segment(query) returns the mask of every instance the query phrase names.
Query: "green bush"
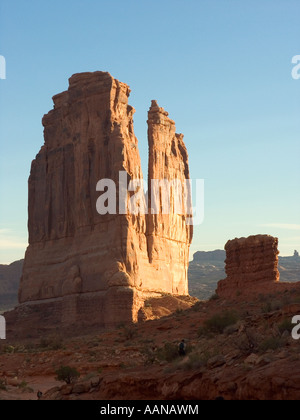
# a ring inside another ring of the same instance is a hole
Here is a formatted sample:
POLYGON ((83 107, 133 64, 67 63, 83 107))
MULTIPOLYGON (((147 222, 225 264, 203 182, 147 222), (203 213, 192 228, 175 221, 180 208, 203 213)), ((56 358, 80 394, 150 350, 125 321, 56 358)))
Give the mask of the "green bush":
POLYGON ((207 337, 207 338, 211 336, 212 336, 211 330, 210 332, 206 327, 202 326, 201 325, 198 329, 198 333, 197 331, 198 337, 207 337))
POLYGON ((201 354, 197 352, 191 354, 182 366, 184 370, 191 370, 198 369, 202 367, 205 367, 207 363, 207 361, 210 357, 211 356, 207 353, 201 354))
POLYGON ((1 348, 1 353, 10 354, 16 353, 15 352, 15 347, 11 345, 3 345, 1 348))
POLYGON ((214 301, 219 300, 219 298, 218 294, 214 293, 216 294, 214 294, 210 297, 209 301, 214 301))
POLYGON ((61 366, 56 372, 57 378, 56 376, 56 380, 64 382, 66 382, 66 384, 70 384, 80 377, 80 373, 74 368, 67 366, 61 366))
POLYGON ((61 337, 54 335, 53 336, 44 338, 41 338, 39 346, 40 348, 48 350, 59 350, 63 348, 63 341, 61 337))
POLYGON ((284 307, 284 303, 282 301, 278 301, 279 300, 275 301, 269 301, 265 302, 261 309, 262 311, 262 313, 267 313, 276 311, 282 308, 283 305, 284 307))
POLYGON ((271 312, 272 310, 271 302, 265 302, 261 308, 262 313, 265 314, 271 312))
POLYGON ((21 389, 25 389, 28 385, 28 383, 24 380, 17 386, 21 389))
POLYGON ((299 295, 295 297, 294 297, 292 302, 295 303, 300 303, 300 295, 299 295))
POLYGON ((177 308, 175 312, 175 315, 179 316, 183 314, 183 312, 184 312, 182 308, 177 308))
POLYGON ((168 343, 165 343, 164 347, 158 349, 157 354, 157 358, 161 360, 166 360, 164 361, 170 362, 177 359, 179 356, 178 350, 178 346, 176 344, 170 343, 166 342, 168 343))
POLYGON ((155 349, 148 345, 146 345, 141 351, 141 352, 145 357, 145 365, 150 365, 154 364, 157 358, 157 354, 155 350, 155 349))
POLYGON ((291 319, 284 319, 278 326, 278 328, 281 334, 282 334, 286 331, 289 331, 287 332, 291 333, 294 327, 294 326, 291 321, 291 319))
POLYGON ((201 310, 203 307, 203 302, 199 301, 197 302, 193 305, 191 309, 196 312, 201 310))
POLYGON ((0 390, 2 390, 6 391, 7 389, 5 383, 6 382, 2 379, 0 379, 0 390))
POLYGON ((123 335, 126 340, 130 340, 134 339, 137 335, 137 330, 134 328, 129 326, 125 326, 123 329, 123 335))
POLYGON ((216 314, 204 322, 204 326, 199 331, 200 335, 207 332, 208 333, 219 333, 219 334, 223 333, 226 327, 236 324, 239 319, 238 315, 235 312, 231 311, 227 311, 222 313, 216 314))
POLYGON ((283 345, 282 340, 278 337, 268 337, 261 343, 259 347, 260 351, 264 352, 268 350, 276 350, 282 346, 283 345))

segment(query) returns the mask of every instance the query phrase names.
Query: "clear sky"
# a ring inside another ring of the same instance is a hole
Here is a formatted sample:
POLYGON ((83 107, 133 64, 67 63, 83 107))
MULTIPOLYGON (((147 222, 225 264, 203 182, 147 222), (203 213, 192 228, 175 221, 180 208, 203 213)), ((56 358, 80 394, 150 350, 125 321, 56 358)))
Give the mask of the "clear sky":
POLYGON ((268 233, 279 237, 279 245, 282 255, 291 255, 294 249, 300 250, 300 194, 299 190, 300 170, 300 81, 292 78, 292 57, 300 54, 300 0, 294 0, 77 0, 0 0, 0 54, 6 58, 6 80, 0 80, 0 263, 8 263, 23 257, 27 242, 27 182, 31 162, 43 144, 42 116, 52 108, 52 95, 67 89, 69 77, 74 73, 99 70, 108 71, 116 78, 130 85, 132 92, 129 102, 136 108, 135 121, 135 132, 138 138, 144 173, 147 174, 147 113, 151 99, 156 99, 169 113, 176 123, 177 131, 184 133, 190 161, 191 178, 205 178, 205 222, 196 228, 191 252, 223 248, 228 239, 260 233, 268 233))

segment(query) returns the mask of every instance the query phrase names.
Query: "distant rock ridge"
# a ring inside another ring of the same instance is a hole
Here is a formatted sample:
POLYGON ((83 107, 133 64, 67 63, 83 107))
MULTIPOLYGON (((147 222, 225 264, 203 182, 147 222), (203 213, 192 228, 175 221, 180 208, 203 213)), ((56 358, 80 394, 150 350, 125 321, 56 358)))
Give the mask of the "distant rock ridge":
POLYGON ((198 251, 193 254, 193 262, 197 262, 198 261, 203 262, 207 261, 211 262, 216 261, 220 262, 221 261, 225 261, 226 256, 226 252, 223 250, 216 250, 212 251, 198 251))
MULTIPOLYGON (((70 79, 68 90, 53 97, 54 107, 43 119, 45 142, 32 164, 29 180, 28 225, 29 239, 19 291, 20 310, 26 306, 52 313, 52 321, 67 325, 79 323, 87 325, 93 324, 106 327, 137 320, 145 298, 159 292, 181 295, 188 295, 187 273, 189 257, 189 248, 192 238, 192 227, 187 222, 188 214, 163 214, 161 210, 156 214, 99 214, 96 209, 96 203, 100 193, 96 191, 97 182, 102 179, 111 179, 117 186, 117 198, 119 191, 119 171, 125 171, 128 183, 143 178, 137 140, 133 126, 134 108, 128 104, 129 87, 115 79, 107 72, 74 74, 70 79)), ((167 112, 153 100, 148 115, 149 164, 148 171, 149 179, 184 180, 189 178, 188 156, 182 134, 176 134, 174 121, 169 118, 167 112)), ((133 195, 127 192, 127 201, 133 195)))
POLYGON ((300 286, 300 283, 279 283, 280 275, 278 269, 278 239, 269 235, 257 235, 246 238, 238 238, 228 241, 225 246, 226 253, 225 268, 227 278, 218 282, 217 293, 220 297, 231 298, 248 295, 263 293, 270 293, 282 290, 289 290, 300 286))
POLYGON ((14 307, 18 302, 17 296, 17 292, 19 285, 19 281, 21 276, 23 264, 23 260, 19 260, 12 263, 8 265, 1 264, 0 267, 0 312, 14 307))

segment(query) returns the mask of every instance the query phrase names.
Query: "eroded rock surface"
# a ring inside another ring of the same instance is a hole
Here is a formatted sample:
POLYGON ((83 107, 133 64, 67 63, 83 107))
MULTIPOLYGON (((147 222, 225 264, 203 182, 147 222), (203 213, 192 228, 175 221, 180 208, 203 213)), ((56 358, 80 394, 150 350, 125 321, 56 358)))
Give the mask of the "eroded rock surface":
MULTIPOLYGON (((192 237, 192 228, 187 222, 187 214, 149 214, 119 214, 119 181, 120 171, 124 171, 128 182, 143 178, 137 140, 134 133, 133 124, 134 108, 128 105, 129 87, 115 79, 107 72, 75 74, 69 79, 69 90, 53 97, 54 109, 43 117, 45 143, 32 163, 29 181, 29 240, 19 292, 20 305, 46 305, 55 320, 66 325, 79 322, 106 326, 126 322, 136 321, 145 298, 156 292, 165 292, 178 295, 188 295, 187 273, 189 248, 192 237), (96 207, 97 200, 102 193, 95 190, 100 179, 110 179, 116 183, 117 214, 98 214, 96 207)), ((166 112, 153 101, 149 113, 149 176, 168 180, 189 178, 188 159, 182 136, 175 133, 175 124, 168 117, 166 112)), ((133 193, 126 192, 124 199, 128 203, 133 193)))
POLYGON ((279 283, 280 275, 278 269, 278 239, 269 235, 257 235, 246 238, 241 238, 228 241, 225 246, 226 253, 225 268, 227 278, 218 282, 217 294, 221 297, 233 298, 241 296, 263 293, 270 293, 282 290, 289 290, 300 285, 293 283, 279 283))

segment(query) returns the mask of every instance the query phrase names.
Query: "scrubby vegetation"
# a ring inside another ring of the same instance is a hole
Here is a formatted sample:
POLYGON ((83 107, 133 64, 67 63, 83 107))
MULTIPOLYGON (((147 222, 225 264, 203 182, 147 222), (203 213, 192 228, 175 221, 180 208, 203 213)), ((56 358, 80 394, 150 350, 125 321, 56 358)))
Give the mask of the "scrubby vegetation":
POLYGON ((199 336, 208 335, 212 333, 218 334, 222 334, 226 328, 235 324, 236 324, 239 319, 239 316, 233 311, 224 311, 226 312, 219 313, 214 315, 206 320, 203 325, 199 330, 198 333, 199 336))
POLYGON ((274 337, 272 336, 267 338, 261 343, 260 344, 259 349, 261 352, 265 352, 268 350, 276 350, 284 345, 284 344, 283 340, 279 337, 274 337))
POLYGON ((66 384, 70 384, 76 381, 80 376, 80 374, 76 369, 69 366, 62 366, 55 372, 57 376, 56 379, 59 381, 66 382, 66 384))
POLYGON ((59 336, 53 335, 53 336, 42 338, 41 339, 39 345, 39 346, 41 349, 50 350, 58 350, 63 349, 63 341, 61 337, 59 336))
POLYGON ((287 332, 291 333, 294 327, 294 323, 293 325, 290 318, 285 318, 278 326, 279 331, 282 335, 285 331, 289 331, 287 332))
POLYGON ((157 350, 157 358, 160 360, 164 360, 168 362, 170 362, 177 359, 179 356, 178 350, 178 346, 175 344, 167 342, 165 345, 157 350))

